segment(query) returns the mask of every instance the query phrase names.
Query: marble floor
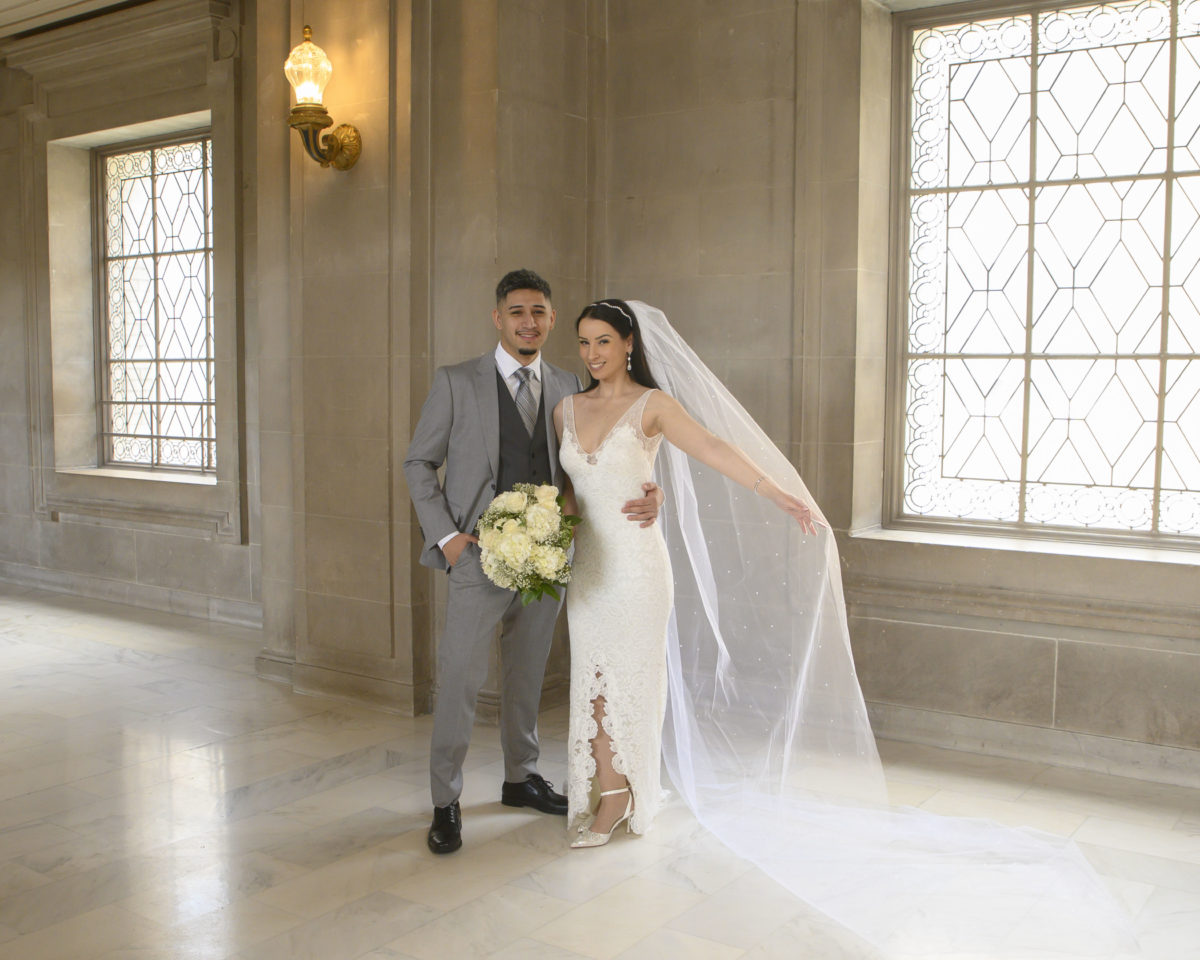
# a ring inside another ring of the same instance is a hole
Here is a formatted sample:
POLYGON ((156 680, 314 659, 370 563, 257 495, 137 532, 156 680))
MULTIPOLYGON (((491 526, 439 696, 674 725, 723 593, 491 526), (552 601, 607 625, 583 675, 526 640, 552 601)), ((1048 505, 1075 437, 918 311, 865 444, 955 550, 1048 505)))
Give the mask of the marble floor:
MULTIPOLYGON (((652 834, 594 851, 568 851, 560 819, 499 805, 502 772, 495 729, 478 727, 469 757, 462 852, 437 858, 426 851, 428 718, 410 719, 304 695, 254 677, 254 631, 0 584, 0 960, 397 960, 636 958, 868 960, 870 954, 801 908, 792 896, 709 838, 678 802, 665 809, 652 834)), ((886 741, 881 746, 894 799, 944 813, 979 815, 1072 836, 1138 920, 1149 960, 1196 960, 1200 955, 1200 791, 886 741)), ((562 783, 565 710, 543 715, 543 774, 562 783)))

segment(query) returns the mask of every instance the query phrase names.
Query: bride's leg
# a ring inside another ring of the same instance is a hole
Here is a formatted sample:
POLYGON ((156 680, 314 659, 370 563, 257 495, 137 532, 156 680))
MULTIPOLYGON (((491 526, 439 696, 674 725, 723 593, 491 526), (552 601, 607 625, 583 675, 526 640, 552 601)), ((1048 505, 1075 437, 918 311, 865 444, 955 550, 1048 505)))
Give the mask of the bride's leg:
MULTIPOLYGON (((592 700, 593 716, 597 725, 597 733, 591 742, 593 756, 596 762, 596 777, 601 791, 616 790, 629 785, 627 778, 615 770, 613 765, 614 753, 611 738, 604 728, 603 720, 605 716, 606 706, 605 696, 601 695, 592 700)), ((591 830, 600 833, 608 832, 612 826, 625 812, 630 795, 621 793, 601 798, 591 830)))

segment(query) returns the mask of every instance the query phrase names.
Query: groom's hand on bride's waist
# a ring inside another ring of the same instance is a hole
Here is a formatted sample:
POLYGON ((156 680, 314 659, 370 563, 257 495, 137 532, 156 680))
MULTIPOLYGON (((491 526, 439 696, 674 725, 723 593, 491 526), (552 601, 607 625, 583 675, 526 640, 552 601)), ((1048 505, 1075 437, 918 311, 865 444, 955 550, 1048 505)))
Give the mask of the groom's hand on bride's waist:
POLYGON ((627 515, 628 520, 639 523, 640 527, 648 527, 655 523, 665 495, 662 489, 652 482, 647 482, 642 485, 644 497, 627 501, 622 508, 622 512, 627 515))

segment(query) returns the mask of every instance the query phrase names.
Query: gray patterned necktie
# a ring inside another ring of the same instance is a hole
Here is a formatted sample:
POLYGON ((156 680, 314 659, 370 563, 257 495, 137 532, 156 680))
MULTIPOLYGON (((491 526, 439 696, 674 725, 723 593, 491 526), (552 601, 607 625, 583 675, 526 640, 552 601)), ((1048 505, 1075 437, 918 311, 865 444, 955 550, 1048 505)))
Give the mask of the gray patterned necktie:
POLYGON ((522 366, 516 372, 519 382, 514 398, 525 425, 527 432, 532 436, 537 415, 537 404, 534 398, 530 383, 533 372, 529 367, 522 366))

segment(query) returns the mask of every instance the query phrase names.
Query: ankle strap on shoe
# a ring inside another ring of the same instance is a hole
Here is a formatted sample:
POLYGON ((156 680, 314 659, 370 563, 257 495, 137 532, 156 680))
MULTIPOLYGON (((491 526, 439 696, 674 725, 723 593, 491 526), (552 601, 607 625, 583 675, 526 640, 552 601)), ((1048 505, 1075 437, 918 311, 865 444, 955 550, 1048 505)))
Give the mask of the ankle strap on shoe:
POLYGON ((606 791, 601 791, 599 796, 604 797, 629 792, 629 786, 606 791))

